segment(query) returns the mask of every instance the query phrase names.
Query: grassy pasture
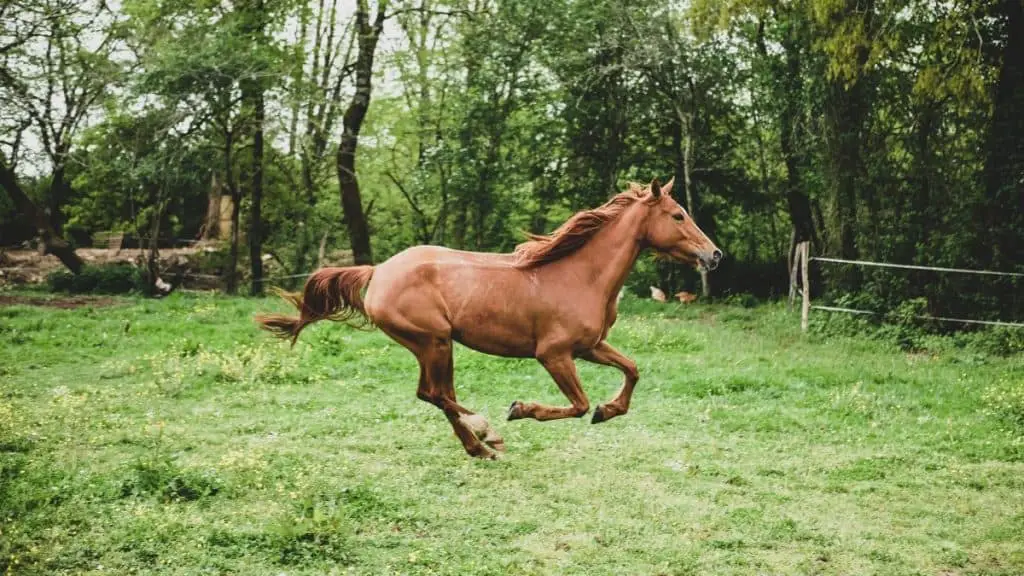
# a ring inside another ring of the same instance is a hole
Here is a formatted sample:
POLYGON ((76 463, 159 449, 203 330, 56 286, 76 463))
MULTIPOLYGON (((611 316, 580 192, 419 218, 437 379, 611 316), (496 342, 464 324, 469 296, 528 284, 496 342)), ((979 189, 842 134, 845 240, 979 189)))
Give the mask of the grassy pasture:
MULTIPOLYGON (((455 363, 459 402, 484 414, 503 435, 510 450, 499 462, 467 458, 440 411, 415 399, 417 368, 412 356, 382 335, 325 323, 309 328, 293 350, 256 329, 250 317, 259 310, 285 310, 278 301, 177 294, 163 301, 119 299, 112 305, 66 309, 21 305, 0 306, 0 574, 41 574, 682 574, 1024 574, 1024 450, 1018 433, 988 409, 992 389, 1024 379, 1024 359, 989 357, 953 348, 934 354, 907 354, 874 339, 799 334, 799 319, 775 305, 751 309, 627 302, 610 340, 639 363, 641 377, 630 414, 597 426, 584 420, 504 422, 504 410, 514 399, 565 403, 536 362, 490 358, 459 347, 455 363)), ((618 371, 581 362, 577 363, 593 406, 612 397, 622 380, 618 371)))

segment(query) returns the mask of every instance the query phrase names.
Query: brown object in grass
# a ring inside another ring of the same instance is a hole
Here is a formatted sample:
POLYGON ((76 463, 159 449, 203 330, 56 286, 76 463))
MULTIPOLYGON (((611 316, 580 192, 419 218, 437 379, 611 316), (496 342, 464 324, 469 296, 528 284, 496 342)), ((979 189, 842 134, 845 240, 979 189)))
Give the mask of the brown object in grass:
POLYGON ((684 303, 691 303, 697 300, 697 295, 689 292, 682 291, 675 294, 674 296, 679 302, 684 303))
POLYGON ((660 289, 654 286, 650 286, 649 288, 651 292, 651 298, 656 301, 663 303, 667 302, 667 298, 664 292, 660 289))

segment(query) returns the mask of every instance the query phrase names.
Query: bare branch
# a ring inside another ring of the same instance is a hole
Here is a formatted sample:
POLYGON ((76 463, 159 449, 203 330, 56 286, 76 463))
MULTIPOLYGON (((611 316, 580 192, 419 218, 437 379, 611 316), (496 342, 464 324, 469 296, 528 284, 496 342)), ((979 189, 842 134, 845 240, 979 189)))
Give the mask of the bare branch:
POLYGON ((425 214, 409 193, 401 180, 394 175, 394 173, 389 170, 385 170, 385 174, 395 185, 399 190, 410 206, 420 217, 425 219, 425 214))
POLYGON ((473 19, 477 14, 471 10, 463 9, 447 9, 447 10, 423 8, 424 7, 410 7, 395 10, 385 15, 384 19, 389 19, 403 14, 412 13, 425 13, 437 16, 461 16, 473 19))

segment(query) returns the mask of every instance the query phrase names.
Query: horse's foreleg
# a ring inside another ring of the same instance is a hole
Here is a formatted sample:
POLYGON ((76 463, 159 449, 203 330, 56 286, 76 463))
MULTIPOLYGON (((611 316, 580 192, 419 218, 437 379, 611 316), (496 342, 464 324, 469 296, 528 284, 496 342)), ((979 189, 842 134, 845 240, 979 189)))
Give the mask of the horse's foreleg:
POLYGON ((467 453, 475 457, 494 459, 495 455, 488 447, 501 451, 505 450, 504 442, 483 417, 470 411, 457 403, 454 389, 452 349, 451 340, 435 340, 417 354, 421 367, 420 380, 417 397, 436 406, 442 410, 452 426, 455 433, 462 443, 467 453))
POLYGON ((586 414, 589 409, 589 402, 581 386, 571 354, 566 353, 553 356, 542 357, 538 359, 555 381, 559 388, 573 405, 569 407, 555 407, 532 402, 526 403, 518 401, 513 402, 509 409, 508 419, 533 418, 541 421, 574 417, 580 417, 586 414))
POLYGON ((606 404, 600 405, 595 409, 592 419, 592 423, 599 423, 620 415, 626 414, 630 404, 632 393, 639 378, 636 363, 622 354, 605 341, 602 341, 593 349, 580 356, 584 359, 599 364, 618 367, 625 376, 625 381, 615 398, 606 404))

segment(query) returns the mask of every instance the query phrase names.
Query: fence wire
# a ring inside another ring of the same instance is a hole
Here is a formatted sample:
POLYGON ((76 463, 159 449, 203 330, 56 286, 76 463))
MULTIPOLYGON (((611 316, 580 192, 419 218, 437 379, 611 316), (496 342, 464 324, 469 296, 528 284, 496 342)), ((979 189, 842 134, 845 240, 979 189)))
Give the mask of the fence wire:
MULTIPOLYGON (((816 261, 888 268, 904 269, 985 275, 1020 278, 1024 278, 1024 273, 1006 272, 986 270, 979 270, 886 263, 823 257, 810 257, 809 261, 816 261)), ((1024 328, 1024 323, 956 318, 936 316, 913 315, 915 319, 955 323, 996 326, 1019 328, 1024 328)), ((848 308, 831 306, 811 305, 811 309, 833 312, 878 316, 883 314, 878 312, 848 308)))

